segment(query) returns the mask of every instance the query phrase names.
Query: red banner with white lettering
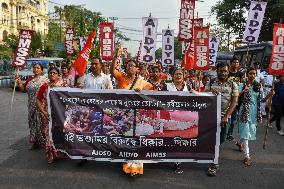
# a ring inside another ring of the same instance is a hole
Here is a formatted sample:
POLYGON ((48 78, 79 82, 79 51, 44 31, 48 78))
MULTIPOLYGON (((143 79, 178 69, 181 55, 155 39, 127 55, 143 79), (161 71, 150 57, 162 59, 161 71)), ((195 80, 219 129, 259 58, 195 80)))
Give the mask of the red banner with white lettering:
POLYGON ((284 24, 276 23, 274 23, 273 38, 273 42, 272 51, 269 68, 269 74, 274 75, 284 75, 284 24))
POLYGON ((194 27, 194 65, 194 69, 199 70, 208 70, 209 68, 209 27, 194 27))
POLYGON ((194 14, 195 4, 195 0, 181 0, 180 18, 179 21, 179 29, 178 40, 180 41, 189 42, 193 40, 193 24, 194 14))
POLYGON ((74 53, 73 41, 74 35, 74 29, 69 27, 69 28, 66 29, 65 44, 66 53, 68 56, 72 56, 74 53))
POLYGON ((31 30, 25 30, 21 29, 19 33, 19 40, 18 45, 15 51, 15 54, 14 59, 12 65, 12 66, 17 67, 24 67, 26 63, 26 60, 29 54, 30 49, 33 35, 33 31, 31 30))
POLYGON ((93 32, 88 38, 84 47, 75 61, 73 65, 74 69, 77 71, 80 76, 83 76, 86 70, 86 68, 90 55, 93 46, 93 42, 96 36, 96 31, 94 30, 93 32))
POLYGON ((114 36, 113 27, 113 23, 103 22, 101 23, 100 24, 100 38, 101 50, 101 54, 102 60, 111 60, 113 59, 114 51, 114 36))

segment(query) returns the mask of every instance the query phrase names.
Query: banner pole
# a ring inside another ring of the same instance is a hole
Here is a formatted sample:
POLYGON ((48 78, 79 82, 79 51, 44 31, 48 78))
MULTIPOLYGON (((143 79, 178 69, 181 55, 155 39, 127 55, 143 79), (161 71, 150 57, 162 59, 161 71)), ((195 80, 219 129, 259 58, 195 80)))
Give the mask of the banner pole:
MULTIPOLYGON (((267 117, 266 124, 265 133, 263 145, 263 149, 267 148, 266 147, 268 136, 268 130, 270 123, 269 124, 271 115, 272 98, 274 96, 271 96, 267 101, 267 117)), ((274 90, 275 82, 275 75, 273 75, 272 89, 270 90, 274 90)))
POLYGON ((14 100, 15 92, 17 84, 16 77, 19 73, 19 67, 17 67, 15 71, 15 79, 14 84, 12 97, 10 103, 10 112, 12 112, 14 100))
MULTIPOLYGON (((268 130, 270 123, 269 124, 270 120, 271 112, 272 101, 272 97, 274 96, 272 96, 268 99, 267 104, 268 106, 267 107, 268 111, 267 109, 267 120, 266 124, 265 135, 263 145, 263 149, 265 149, 267 143, 268 135, 268 130)), ((275 75, 273 75, 272 89, 270 90, 274 90, 275 84, 275 75)), ((280 23, 282 23, 282 18, 280 18, 280 23)))

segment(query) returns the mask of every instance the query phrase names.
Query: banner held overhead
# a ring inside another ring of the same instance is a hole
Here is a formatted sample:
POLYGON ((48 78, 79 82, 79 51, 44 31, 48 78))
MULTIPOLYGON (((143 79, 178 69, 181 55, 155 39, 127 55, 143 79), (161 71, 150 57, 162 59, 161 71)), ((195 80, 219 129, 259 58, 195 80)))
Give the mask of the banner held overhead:
POLYGON ((167 29, 162 31, 162 64, 165 66, 170 65, 174 65, 174 30, 167 29))
POLYGON ((154 63, 155 61, 156 42, 157 38, 157 29, 158 21, 156 18, 152 18, 151 16, 149 17, 143 17, 142 21, 143 23, 143 36, 141 54, 142 62, 147 63, 154 63))
POLYGON ((254 44, 258 42, 258 38, 260 33, 263 20, 267 2, 251 1, 251 3, 248 17, 247 21, 246 26, 243 37, 243 42, 245 43, 249 43, 254 44))

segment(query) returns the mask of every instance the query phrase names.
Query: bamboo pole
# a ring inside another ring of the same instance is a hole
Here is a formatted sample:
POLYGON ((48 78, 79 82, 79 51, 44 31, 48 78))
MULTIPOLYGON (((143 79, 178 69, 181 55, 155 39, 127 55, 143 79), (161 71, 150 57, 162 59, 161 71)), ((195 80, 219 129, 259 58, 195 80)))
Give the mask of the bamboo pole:
MULTIPOLYGON (((271 113, 272 97, 274 96, 272 96, 268 99, 267 104, 267 119, 265 133, 263 145, 263 149, 267 148, 266 147, 267 142, 268 138, 268 130, 270 123, 269 124, 270 120, 271 113)), ((275 84, 275 75, 273 75, 273 79, 272 88, 271 90, 274 90, 275 84)), ((280 18, 280 23, 282 23, 282 18, 280 18)))
MULTIPOLYGON (((268 135, 268 130, 270 123, 269 123, 270 121, 271 113, 272 97, 274 96, 271 96, 267 101, 267 117, 266 124, 265 133, 263 145, 263 149, 265 149, 267 143, 268 135)), ((270 90, 274 90, 275 76, 274 74, 273 78, 272 89, 270 90)))

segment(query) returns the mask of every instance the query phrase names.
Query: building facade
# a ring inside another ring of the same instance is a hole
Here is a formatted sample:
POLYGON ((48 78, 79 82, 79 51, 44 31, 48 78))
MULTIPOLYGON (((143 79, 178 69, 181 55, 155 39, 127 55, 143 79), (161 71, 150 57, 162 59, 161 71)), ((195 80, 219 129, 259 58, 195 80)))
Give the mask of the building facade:
POLYGON ((42 34, 42 35, 46 35, 48 32, 48 0, 0 0, 0 43, 2 43, 4 38, 10 34, 18 35, 20 29, 28 29, 33 30, 42 34))

